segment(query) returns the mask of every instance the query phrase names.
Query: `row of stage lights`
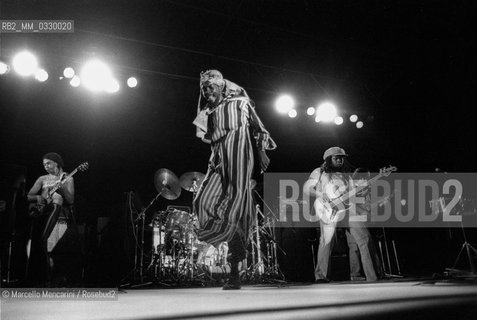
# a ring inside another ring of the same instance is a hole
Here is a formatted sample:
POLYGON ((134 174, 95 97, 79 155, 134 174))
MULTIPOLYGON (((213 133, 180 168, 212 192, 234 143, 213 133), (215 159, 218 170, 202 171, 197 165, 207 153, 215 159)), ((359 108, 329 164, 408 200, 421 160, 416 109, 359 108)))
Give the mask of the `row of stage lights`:
MULTIPOLYGON (((338 114, 337 107, 333 103, 329 102, 322 102, 316 107, 311 107, 307 108, 307 116, 315 116, 315 122, 320 123, 333 123, 333 122, 337 125, 342 125, 344 122, 344 118, 338 114)), ((283 95, 276 99, 275 107, 278 112, 282 114, 287 114, 291 118, 295 118, 298 114, 298 113, 295 107, 295 102, 293 98, 289 95, 283 95)), ((358 119, 358 115, 354 114, 349 117, 349 121, 352 123, 355 123, 356 128, 360 129, 364 126, 364 122, 358 119)))
MULTIPOLYGON (((78 74, 72 67, 64 68, 63 75, 59 77, 60 80, 67 79, 72 87, 76 87, 83 86, 88 89, 95 92, 101 92, 114 93, 119 91, 120 87, 118 80, 114 78, 110 68, 104 63, 99 60, 92 60, 85 63, 78 74)), ((49 77, 48 72, 42 68, 38 66, 38 62, 35 56, 31 53, 27 51, 22 51, 14 56, 12 60, 11 65, 14 71, 21 76, 26 77, 32 77, 41 82, 45 82, 49 77)), ((4 75, 10 71, 10 67, 7 63, 0 61, 0 75, 4 75)), ((135 77, 129 77, 126 82, 128 87, 133 88, 137 86, 138 82, 135 77)))
MULTIPOLYGON (((61 80, 66 79, 72 87, 77 87, 82 86, 94 92, 101 92, 114 93, 119 91, 120 87, 119 81, 115 79, 109 67, 104 63, 98 60, 92 60, 86 63, 85 62, 78 75, 72 67, 64 68, 63 75, 58 78, 61 80)), ((38 62, 35 56, 31 53, 27 51, 23 51, 14 56, 11 63, 14 71, 20 75, 26 77, 32 77, 41 82, 48 80, 49 76, 48 72, 38 66, 38 62)), ((334 122, 337 125, 342 125, 345 121, 338 113, 336 106, 329 102, 324 102, 315 107, 309 107, 307 110, 307 116, 315 116, 315 122, 330 123, 334 122)), ((291 118, 295 118, 298 114, 295 105, 294 99, 289 95, 282 95, 276 101, 275 105, 276 109, 279 113, 286 114, 291 118)), ((349 117, 349 121, 354 124, 359 129, 364 126, 363 121, 359 121, 357 115, 354 114, 349 117)), ((0 61, 0 75, 7 74, 11 68, 7 63, 0 61)), ((133 88, 137 86, 138 82, 136 78, 130 77, 126 82, 128 87, 133 88)))

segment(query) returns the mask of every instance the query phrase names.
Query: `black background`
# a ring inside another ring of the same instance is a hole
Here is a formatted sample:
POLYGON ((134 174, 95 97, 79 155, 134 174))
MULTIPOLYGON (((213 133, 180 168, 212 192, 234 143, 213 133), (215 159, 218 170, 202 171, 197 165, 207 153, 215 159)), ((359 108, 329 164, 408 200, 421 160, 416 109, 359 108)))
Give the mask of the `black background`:
MULTIPOLYGON (((198 79, 200 71, 214 68, 222 71, 225 77, 245 87, 257 105, 257 111, 279 146, 271 155, 270 172, 310 172, 321 164, 323 151, 330 146, 340 145, 349 153, 354 164, 375 170, 389 164, 397 166, 401 172, 434 172, 436 168, 451 172, 473 172, 477 161, 475 119, 477 52, 475 16, 476 4, 472 1, 196 1, 30 1, 1 1, 0 19, 70 19, 75 21, 75 32, 67 34, 0 34, 0 59, 8 63, 19 49, 32 50, 51 77, 44 83, 21 78, 12 72, 0 77, 0 163, 27 167, 26 190, 42 172, 41 156, 52 150, 63 155, 67 171, 84 161, 89 161, 90 169, 76 177, 78 217, 82 224, 97 217, 124 213, 124 193, 133 190, 145 205, 155 196, 154 173, 160 168, 168 168, 178 176, 189 171, 206 172, 209 147, 196 139, 193 124, 199 94, 198 79), (122 84, 129 75, 138 76, 139 86, 134 89, 123 88, 117 94, 94 94, 82 88, 74 88, 59 78, 65 66, 80 67, 81 63, 92 57, 105 59, 122 84), (346 120, 342 126, 317 124, 304 111, 322 100, 333 100, 346 120), (273 108, 274 99, 284 91, 296 97, 298 114, 295 120, 279 114, 273 108), (359 131, 346 119, 354 112, 366 123, 359 131)), ((442 271, 459 248, 460 239, 453 237, 449 240, 445 231, 392 230, 402 245, 403 267, 408 273, 423 274, 442 271)), ((285 250, 297 255, 283 262, 288 278, 301 280, 312 279, 310 239, 316 235, 314 230, 284 231, 280 233, 285 250)), ((180 198, 172 202, 161 198, 150 211, 163 210, 168 204, 190 205, 192 195, 184 190, 180 198)))

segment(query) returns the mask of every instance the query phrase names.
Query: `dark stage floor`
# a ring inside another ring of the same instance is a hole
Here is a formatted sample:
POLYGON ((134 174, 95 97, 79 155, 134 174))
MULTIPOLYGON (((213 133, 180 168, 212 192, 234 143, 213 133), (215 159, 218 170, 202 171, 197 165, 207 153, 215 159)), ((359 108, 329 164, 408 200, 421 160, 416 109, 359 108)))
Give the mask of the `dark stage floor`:
POLYGON ((473 281, 382 281, 374 283, 339 282, 327 284, 291 284, 283 286, 263 285, 244 286, 240 291, 222 291, 220 287, 208 288, 159 289, 140 289, 120 291, 116 301, 55 300, 57 301, 22 299, 2 299, 1 312, 1 319, 200 319, 334 319, 384 319, 477 319, 477 283, 473 281))

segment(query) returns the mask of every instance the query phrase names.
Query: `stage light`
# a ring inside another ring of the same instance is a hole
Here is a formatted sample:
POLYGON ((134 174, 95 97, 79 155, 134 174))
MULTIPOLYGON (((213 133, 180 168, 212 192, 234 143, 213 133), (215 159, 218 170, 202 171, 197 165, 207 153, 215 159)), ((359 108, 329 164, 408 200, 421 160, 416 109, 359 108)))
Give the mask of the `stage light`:
POLYGON ((75 74, 75 72, 73 68, 69 67, 68 67, 64 69, 63 74, 65 78, 73 78, 73 77, 75 74))
POLYGON ((37 69, 37 70, 34 75, 35 79, 41 82, 43 82, 47 80, 49 76, 47 72, 43 69, 37 69))
POLYGON ((6 64, 2 62, 0 62, 0 75, 6 74, 9 70, 9 66, 6 64))
POLYGON ((344 120, 341 116, 337 116, 336 118, 335 116, 334 122, 336 125, 340 125, 343 124, 344 120))
POLYGON ((108 66, 102 62, 98 60, 94 60, 85 64, 82 69, 80 75, 82 85, 91 90, 97 92, 105 90, 111 80, 111 72, 108 66))
POLYGON ((81 82, 80 78, 79 77, 75 75, 71 80, 70 83, 71 86, 76 87, 80 86, 81 82))
POLYGON ((118 91, 119 91, 120 87, 118 81, 115 79, 113 79, 111 78, 106 85, 105 90, 106 92, 110 93, 114 93, 118 91))
POLYGON ((276 110, 280 113, 284 113, 283 114, 287 113, 292 109, 294 108, 295 104, 295 103, 292 97, 288 95, 282 95, 276 100, 275 105, 276 110))
POLYGON ((315 122, 319 123, 320 121, 320 119, 317 115, 315 118, 315 122))
POLYGON ((37 60, 35 56, 31 53, 27 51, 25 51, 18 53, 14 58, 12 64, 15 71, 22 76, 29 76, 33 74, 36 70, 37 68, 37 60))
POLYGON ((315 114, 315 108, 311 107, 310 106, 307 110, 307 114, 311 116, 315 114))
POLYGON ((354 114, 352 115, 351 115, 349 119, 351 123, 352 121, 353 123, 357 121, 358 120, 358 116, 354 114))
POLYGON ((135 77, 131 77, 127 79, 127 85, 131 88, 133 88, 137 86, 138 82, 136 78, 135 77))
POLYGON ((356 123, 356 127, 359 129, 363 127, 364 125, 365 124, 361 121, 359 121, 356 123))
POLYGON ((297 111, 295 109, 291 109, 290 111, 289 109, 288 116, 291 118, 295 118, 297 115, 297 111))
POLYGON ((332 105, 334 104, 328 102, 324 102, 319 105, 316 111, 317 116, 321 121, 326 122, 330 122, 334 120, 337 115, 337 111, 335 105, 332 105))

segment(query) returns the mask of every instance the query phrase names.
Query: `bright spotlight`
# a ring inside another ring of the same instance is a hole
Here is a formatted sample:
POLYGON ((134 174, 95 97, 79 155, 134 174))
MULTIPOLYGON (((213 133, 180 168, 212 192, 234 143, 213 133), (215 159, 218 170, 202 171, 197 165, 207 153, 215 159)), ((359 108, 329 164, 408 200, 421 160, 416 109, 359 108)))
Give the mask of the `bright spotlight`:
POLYGON ((105 90, 106 92, 110 93, 114 93, 118 91, 119 91, 120 87, 118 81, 115 79, 113 79, 111 78, 106 85, 105 90))
POLYGON ((359 129, 363 127, 364 125, 365 124, 361 121, 359 121, 356 123, 356 127, 359 129))
POLYGON ((68 67, 64 69, 63 74, 65 78, 73 78, 73 77, 75 74, 75 72, 73 68, 69 67, 68 67))
POLYGON ((276 101, 275 106, 278 112, 283 114, 287 113, 292 109, 294 108, 295 104, 295 103, 292 97, 288 95, 281 95, 276 101))
POLYGON ((9 66, 6 64, 2 62, 0 62, 0 75, 6 74, 9 70, 9 66))
POLYGON ((307 110, 307 114, 311 116, 315 114, 315 108, 311 107, 310 106, 307 110))
POLYGON ((127 85, 131 88, 133 88, 137 86, 138 82, 136 78, 135 77, 131 77, 127 79, 127 85))
POLYGON ((341 116, 337 116, 336 118, 335 116, 334 122, 336 125, 340 125, 343 124, 344 120, 341 116))
POLYGON ((102 62, 98 60, 94 60, 85 64, 81 71, 81 76, 80 74, 82 84, 87 88, 93 91, 98 92, 106 89, 111 78, 111 72, 108 66, 102 62))
POLYGON ((47 72, 43 69, 37 69, 37 70, 34 75, 35 79, 41 82, 43 82, 47 80, 49 76, 47 72))
POLYGON ((12 64, 13 64, 13 68, 16 72, 22 76, 29 76, 33 74, 36 70, 37 68, 37 60, 35 56, 31 53, 27 51, 25 51, 18 53, 14 58, 12 64))
POLYGON ((80 86, 81 82, 80 78, 79 77, 75 75, 71 80, 70 83, 71 86, 76 87, 80 86))
POLYGON ((349 120, 354 123, 355 122, 358 120, 358 116, 354 114, 350 116, 349 120))
POLYGON ((332 105, 334 104, 328 102, 324 102, 318 106, 316 113, 320 120, 324 122, 330 122, 334 120, 337 115, 337 111, 335 105, 332 105))
POLYGON ((297 115, 297 111, 295 109, 291 109, 288 113, 288 116, 291 118, 295 118, 297 115))
POLYGON ((317 115, 315 118, 315 122, 319 123, 321 121, 319 117, 317 115))

